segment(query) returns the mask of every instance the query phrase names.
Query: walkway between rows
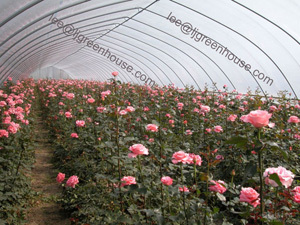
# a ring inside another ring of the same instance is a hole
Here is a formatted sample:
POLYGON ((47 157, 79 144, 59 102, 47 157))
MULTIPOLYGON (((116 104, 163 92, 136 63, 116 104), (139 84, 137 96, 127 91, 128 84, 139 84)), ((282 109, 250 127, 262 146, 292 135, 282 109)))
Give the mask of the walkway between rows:
POLYGON ((49 132, 46 127, 41 116, 38 115, 35 127, 35 144, 36 148, 35 153, 36 162, 32 171, 32 187, 34 191, 38 192, 37 196, 34 200, 33 208, 30 209, 28 213, 28 219, 29 223, 26 225, 69 225, 70 221, 67 216, 63 212, 60 206, 56 202, 56 200, 59 195, 61 191, 60 186, 56 181, 56 171, 51 162, 53 154, 54 148, 50 141, 49 132))

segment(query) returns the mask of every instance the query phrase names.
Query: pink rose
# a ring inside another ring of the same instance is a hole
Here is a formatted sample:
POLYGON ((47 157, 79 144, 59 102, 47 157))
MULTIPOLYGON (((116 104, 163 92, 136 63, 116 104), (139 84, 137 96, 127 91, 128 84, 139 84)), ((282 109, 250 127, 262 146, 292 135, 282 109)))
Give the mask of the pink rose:
POLYGON ((0 101, 0 107, 3 107, 7 105, 8 104, 4 101, 0 101))
POLYGON ((290 116, 289 120, 288 118, 288 123, 299 123, 300 121, 298 117, 296 116, 290 116))
POLYGON ((185 185, 182 189, 182 187, 179 187, 179 191, 184 192, 189 192, 189 190, 185 185))
POLYGON ((224 156, 220 155, 217 155, 215 158, 218 160, 224 160, 224 156))
POLYGON ((95 101, 95 99, 93 98, 88 98, 87 101, 89 103, 94 103, 95 101))
POLYGON ((146 126, 146 130, 148 131, 157 132, 158 130, 158 126, 154 124, 149 124, 146 126))
POLYGON ((58 173, 57 178, 56 176, 56 180, 58 183, 62 183, 65 178, 65 174, 61 173, 58 173))
POLYGON ((113 74, 112 75, 115 77, 119 74, 117 73, 119 72, 115 71, 111 73, 113 74))
POLYGON ((207 113, 210 112, 210 107, 208 106, 202 105, 200 106, 201 112, 207 113))
POLYGON ((245 122, 251 123, 254 127, 259 128, 266 126, 269 124, 269 119, 271 118, 272 114, 267 112, 268 111, 261 110, 257 110, 255 111, 251 111, 248 115, 244 116, 241 117, 241 121, 242 120, 245 122))
POLYGON ((72 118, 72 116, 71 112, 65 112, 66 119, 67 118, 72 118))
POLYGON ((190 130, 186 130, 186 135, 192 135, 194 133, 190 130))
POLYGON ((74 175, 72 176, 67 180, 66 185, 69 187, 75 188, 75 185, 79 183, 79 180, 77 176, 74 175))
POLYGON ((77 120, 76 122, 76 126, 80 127, 84 127, 85 125, 85 121, 81 120, 77 120))
POLYGON ((18 133, 16 132, 20 129, 20 125, 16 123, 13 122, 12 121, 7 129, 8 132, 13 134, 18 133))
POLYGON ((223 132, 223 130, 221 126, 215 126, 214 129, 214 131, 218 133, 223 132))
POLYGON ((107 109, 104 107, 97 107, 97 112, 101 113, 107 109))
POLYGON ((189 153, 188 156, 189 154, 189 159, 187 163, 190 164, 195 164, 199 166, 201 166, 202 162, 202 158, 198 155, 196 155, 193 153, 189 153))
POLYGON ((268 185, 270 185, 274 187, 277 187, 278 185, 274 180, 270 179, 269 180, 269 175, 272 174, 276 173, 280 179, 281 182, 285 187, 286 188, 290 187, 293 181, 293 179, 295 176, 291 171, 287 170, 283 167, 279 166, 278 168, 267 168, 264 173, 264 177, 266 177, 265 182, 268 185))
POLYGON ((174 124, 174 120, 169 120, 169 124, 174 124))
POLYGON ((0 131, 0 138, 3 137, 4 137, 8 138, 9 134, 6 130, 2 129, 0 131))
POLYGON ((68 93, 66 96, 66 98, 71 99, 72 99, 76 96, 72 93, 68 93))
POLYGON ((150 138, 148 141, 152 143, 153 141, 154 143, 154 138, 150 138))
POLYGON ((134 112, 135 110, 135 108, 131 106, 127 106, 126 111, 129 112, 134 112))
POLYGON ((293 199, 296 203, 300 203, 300 186, 298 186, 296 187, 291 191, 294 193, 293 199))
POLYGON ((245 188, 242 188, 241 192, 240 193, 240 202, 247 202, 253 206, 254 207, 255 207, 260 204, 260 200, 259 195, 253 188, 249 187, 245 188))
POLYGON ((129 153, 128 156, 129 158, 133 158, 137 156, 138 155, 148 155, 149 153, 147 148, 141 144, 135 144, 130 147, 129 148, 130 151, 132 151, 132 153, 129 153))
POLYGON ((182 151, 177 151, 179 152, 175 152, 172 157, 172 162, 175 164, 182 162, 183 164, 187 164, 185 163, 189 162, 190 159, 189 154, 186 153, 182 151))
POLYGON ((233 114, 231 115, 227 118, 227 122, 228 121, 234 122, 236 120, 237 116, 238 115, 233 114))
POLYGON ((78 138, 79 137, 77 133, 71 133, 70 137, 73 138, 78 138))
POLYGON ((210 186, 209 189, 211 191, 218 192, 222 194, 227 190, 225 186, 225 182, 221 180, 216 181, 212 180, 210 182, 214 184, 210 186))
POLYGON ((273 112, 277 110, 277 107, 273 105, 269 107, 269 109, 272 113, 273 112))
POLYGON ((178 103, 177 106, 179 110, 182 110, 184 105, 183 103, 178 103))
POLYGON ((170 186, 168 185, 172 185, 173 181, 173 179, 168 176, 163 177, 161 178, 161 182, 165 185, 170 186))
POLYGON ((209 128, 204 129, 207 131, 205 132, 211 133, 212 130, 209 128))
POLYGON ((122 182, 121 187, 127 186, 129 185, 136 184, 136 182, 135 177, 129 176, 124 176, 121 180, 122 182))
POLYGON ((126 115, 127 113, 127 111, 126 110, 122 110, 118 113, 121 115, 126 115))

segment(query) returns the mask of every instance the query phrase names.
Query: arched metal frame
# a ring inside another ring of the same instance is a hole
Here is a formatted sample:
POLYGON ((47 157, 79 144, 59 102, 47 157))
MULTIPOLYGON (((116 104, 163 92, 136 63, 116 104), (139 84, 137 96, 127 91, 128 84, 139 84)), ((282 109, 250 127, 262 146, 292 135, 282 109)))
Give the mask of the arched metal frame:
MULTIPOLYGON (((129 62, 137 70, 144 72, 159 85, 174 83, 178 86, 192 85, 200 89, 208 83, 213 85, 217 89, 228 83, 232 88, 244 93, 249 86, 254 91, 257 87, 264 93, 276 95, 278 90, 286 90, 290 92, 296 97, 300 96, 299 78, 297 74, 300 70, 300 28, 293 26, 293 22, 287 18, 279 20, 274 13, 268 13, 271 9, 280 10, 281 14, 291 15, 292 10, 300 9, 300 2, 286 2, 284 9, 280 4, 280 0, 274 0, 272 9, 266 0, 240 0, 224 1, 212 0, 208 2, 204 0, 191 0, 187 2, 183 2, 176 0, 107 0, 103 1, 89 0, 77 0, 72 2, 61 0, 25 0, 18 4, 18 0, 10 0, 18 7, 11 8, 0 17, 0 31, 3 35, 0 39, 0 84, 10 76, 14 79, 23 78, 41 68, 54 67, 62 69, 73 77, 105 80, 109 78, 112 71, 118 70, 120 74, 120 80, 126 82, 143 83, 116 65, 90 49, 86 45, 78 44, 62 33, 62 30, 49 21, 49 17, 53 15, 63 22, 71 24, 81 31, 83 35, 104 48, 113 50, 113 54, 129 62), (253 71, 243 71, 232 62, 216 53, 180 31, 183 25, 176 22, 182 22, 186 21, 201 25, 201 34, 223 47, 236 56, 237 46, 242 46, 238 53, 241 57, 255 66, 259 65, 261 74, 254 76, 253 71), (177 16, 176 21, 170 22, 166 18, 170 12, 177 16), (245 20, 249 23, 246 28, 242 26, 245 20), (264 7, 268 7, 268 12, 264 14, 264 7), (260 35, 254 32, 265 32, 260 35), (264 35, 272 39, 267 40, 264 35), (261 2, 255 6, 256 1, 261 2), (227 35, 220 36, 222 32, 227 35), (34 19, 28 18, 32 15, 34 19)), ((7 5, 9 0, 3 0, 0 4, 0 12, 5 9, 1 5, 7 5)), ((292 18, 300 19, 299 15, 293 14, 292 18)))

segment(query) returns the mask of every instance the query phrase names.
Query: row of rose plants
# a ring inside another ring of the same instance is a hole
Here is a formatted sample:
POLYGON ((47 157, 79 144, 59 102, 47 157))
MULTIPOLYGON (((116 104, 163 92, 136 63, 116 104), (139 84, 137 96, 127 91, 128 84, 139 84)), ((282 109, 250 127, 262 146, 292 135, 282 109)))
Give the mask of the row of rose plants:
POLYGON ((33 142, 33 125, 32 127, 33 120, 32 105, 34 105, 35 99, 35 92, 34 90, 35 84, 33 80, 20 81, 13 83, 11 77, 3 83, 0 92, 0 178, 0 224, 21 224, 25 223, 25 209, 30 203, 33 193, 31 189, 29 174, 34 161, 33 142))
POLYGON ((59 172, 57 180, 63 187, 63 193, 60 201, 70 213, 74 224, 294 224, 300 221, 299 215, 300 191, 299 141, 300 135, 298 128, 300 106, 298 101, 290 99, 284 94, 279 98, 263 97, 255 93, 243 94, 228 90, 226 86, 221 90, 208 91, 208 87, 200 91, 188 86, 184 89, 176 88, 172 85, 163 87, 140 86, 118 81, 116 71, 111 82, 103 82, 80 80, 40 80, 37 84, 45 116, 56 145, 55 157, 59 172))

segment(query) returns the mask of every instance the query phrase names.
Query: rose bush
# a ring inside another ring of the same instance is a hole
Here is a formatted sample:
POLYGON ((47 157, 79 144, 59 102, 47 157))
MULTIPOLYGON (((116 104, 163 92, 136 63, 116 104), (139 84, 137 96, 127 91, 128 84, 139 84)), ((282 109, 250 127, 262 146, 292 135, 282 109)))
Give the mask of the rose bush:
POLYGON ((31 188, 31 184, 29 174, 34 162, 33 142, 34 134, 33 136, 34 129, 33 125, 35 116, 36 99, 35 84, 33 80, 29 79, 22 81, 18 81, 14 83, 10 80, 5 81, 0 90, 0 224, 25 224, 25 211, 28 206, 30 201, 34 194, 31 188))
POLYGON ((75 173, 81 180, 74 188, 63 188, 63 197, 59 200, 70 213, 72 217, 78 219, 78 224, 133 224, 137 223, 148 224, 194 224, 200 221, 212 222, 216 223, 221 222, 235 224, 260 223, 261 213, 258 206, 263 205, 265 209, 263 213, 264 220, 291 223, 299 222, 298 195, 291 190, 299 184, 299 131, 296 124, 288 122, 290 116, 300 116, 298 101, 290 99, 284 94, 278 99, 260 97, 256 94, 241 94, 224 89, 210 92, 206 89, 200 91, 190 88, 180 89, 173 86, 155 87, 132 85, 114 79, 110 82, 83 81, 73 80, 41 80, 37 83, 49 127, 55 139, 56 148, 55 157, 58 168, 69 176, 75 173), (274 180, 278 187, 266 186, 262 197, 257 191, 261 184, 259 175, 258 156, 260 152, 264 153, 263 168, 285 167, 296 176, 288 181, 286 189, 279 175, 270 174, 266 176, 271 184, 274 180), (72 117, 66 118, 66 112, 71 112, 72 117), (94 98, 93 104, 86 101, 90 98, 94 98), (84 127, 80 122, 77 126, 75 121, 84 121, 84 127), (69 92, 74 94, 72 98, 67 98, 69 92), (164 177, 172 177, 172 182, 164 177), (270 120, 274 123, 269 127, 270 120))

